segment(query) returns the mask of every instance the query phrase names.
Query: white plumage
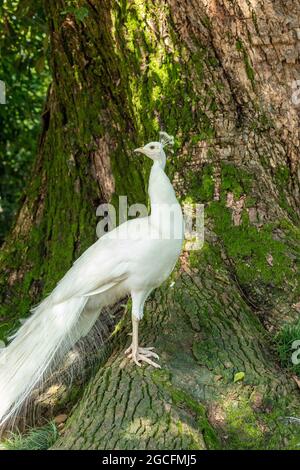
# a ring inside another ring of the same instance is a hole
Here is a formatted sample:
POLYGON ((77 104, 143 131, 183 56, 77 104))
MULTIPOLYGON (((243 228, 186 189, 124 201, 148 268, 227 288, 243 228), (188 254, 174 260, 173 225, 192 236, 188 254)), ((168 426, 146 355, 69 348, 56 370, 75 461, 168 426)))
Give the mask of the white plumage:
POLYGON ((151 216, 127 221, 98 240, 77 260, 48 297, 32 310, 32 316, 26 321, 0 356, 0 425, 11 417, 53 365, 62 358, 78 339, 88 334, 98 317, 103 307, 111 305, 129 293, 132 298, 132 319, 133 329, 132 344, 125 353, 139 366, 142 360, 156 367, 160 367, 150 357, 159 358, 150 348, 141 348, 138 344, 138 324, 143 315, 144 304, 151 291, 162 283, 172 271, 181 251, 183 235, 183 221, 181 209, 172 186, 164 171, 166 157, 163 148, 165 144, 172 143, 172 138, 165 133, 161 133, 161 141, 151 143, 135 150, 151 158, 153 162, 149 182, 149 193, 151 204, 151 216))

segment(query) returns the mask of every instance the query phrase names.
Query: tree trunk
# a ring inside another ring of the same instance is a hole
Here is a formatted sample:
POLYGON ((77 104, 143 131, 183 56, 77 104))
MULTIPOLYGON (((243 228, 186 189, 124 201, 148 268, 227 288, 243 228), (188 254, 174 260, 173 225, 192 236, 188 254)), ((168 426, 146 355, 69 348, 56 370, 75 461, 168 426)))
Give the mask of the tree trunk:
POLYGON ((274 334, 287 322, 298 318, 299 290, 299 198, 300 172, 297 151, 299 143, 297 106, 292 103, 292 83, 300 72, 297 56, 300 6, 291 1, 172 0, 156 2, 92 0, 78 2, 67 11, 66 1, 45 2, 50 29, 53 80, 43 115, 44 124, 37 160, 17 222, 2 252, 3 282, 7 295, 3 302, 2 331, 4 336, 14 320, 27 314, 29 306, 51 290, 74 260, 95 238, 96 208, 103 200, 117 203, 119 195, 128 195, 129 202, 145 202, 149 165, 131 153, 133 148, 155 138, 160 128, 176 136, 175 154, 167 166, 180 200, 205 204, 205 244, 201 251, 184 252, 173 276, 158 290, 147 303, 145 319, 141 323, 141 341, 155 346, 161 357, 162 370, 126 365, 123 355, 130 329, 130 315, 125 316, 110 339, 106 356, 88 385, 55 447, 77 449, 127 449, 298 448, 300 428, 287 423, 281 418, 300 415, 299 380, 279 367, 274 345, 274 334))

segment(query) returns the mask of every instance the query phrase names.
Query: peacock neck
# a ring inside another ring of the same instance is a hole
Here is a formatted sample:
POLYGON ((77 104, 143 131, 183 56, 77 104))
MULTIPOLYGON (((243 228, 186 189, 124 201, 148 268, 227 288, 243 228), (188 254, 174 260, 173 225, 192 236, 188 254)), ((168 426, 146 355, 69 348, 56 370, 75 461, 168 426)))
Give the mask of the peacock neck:
POLYGON ((169 179, 161 166, 157 161, 152 166, 149 181, 149 193, 151 205, 151 219, 154 224, 162 227, 170 225, 170 213, 175 211, 177 220, 181 217, 181 208, 176 198, 174 189, 169 179))
POLYGON ((155 162, 152 167, 149 182, 149 193, 151 204, 151 215, 150 217, 152 226, 156 227, 162 238, 170 239, 171 238, 182 238, 182 231, 183 223, 181 207, 176 198, 174 189, 162 166, 157 162, 155 162))
POLYGON ((177 203, 177 201, 174 189, 169 179, 164 171, 164 166, 159 162, 154 162, 151 171, 149 181, 149 188, 148 190, 150 198, 151 203, 151 207, 158 204, 172 204, 177 203))

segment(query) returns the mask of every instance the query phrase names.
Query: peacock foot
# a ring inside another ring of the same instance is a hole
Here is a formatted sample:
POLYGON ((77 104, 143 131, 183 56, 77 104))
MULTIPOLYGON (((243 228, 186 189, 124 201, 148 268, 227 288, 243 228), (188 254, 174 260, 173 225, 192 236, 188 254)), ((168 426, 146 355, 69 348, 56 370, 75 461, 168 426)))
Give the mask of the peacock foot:
POLYGON ((154 347, 138 347, 134 352, 131 344, 130 347, 125 351, 125 355, 138 366, 141 367, 141 362, 139 361, 145 362, 151 365, 156 368, 161 368, 161 366, 149 358, 153 357, 159 360, 159 356, 153 351, 154 347))

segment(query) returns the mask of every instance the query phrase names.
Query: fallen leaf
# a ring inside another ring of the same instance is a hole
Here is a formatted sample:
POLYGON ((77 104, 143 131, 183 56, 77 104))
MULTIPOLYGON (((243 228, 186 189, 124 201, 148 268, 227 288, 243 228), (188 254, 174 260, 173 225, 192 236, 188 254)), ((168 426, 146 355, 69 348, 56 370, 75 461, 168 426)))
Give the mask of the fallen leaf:
POLYGON ((236 383, 236 382, 244 380, 245 376, 245 373, 241 371, 242 372, 237 372, 234 376, 234 383, 236 383))
POLYGON ((65 414, 61 414, 59 415, 54 418, 54 422, 58 425, 65 422, 67 420, 68 416, 65 414))

